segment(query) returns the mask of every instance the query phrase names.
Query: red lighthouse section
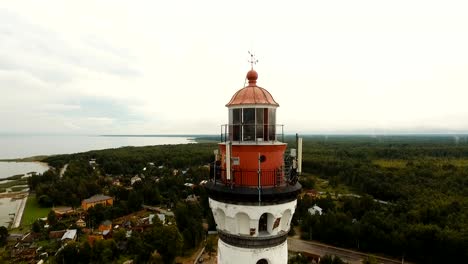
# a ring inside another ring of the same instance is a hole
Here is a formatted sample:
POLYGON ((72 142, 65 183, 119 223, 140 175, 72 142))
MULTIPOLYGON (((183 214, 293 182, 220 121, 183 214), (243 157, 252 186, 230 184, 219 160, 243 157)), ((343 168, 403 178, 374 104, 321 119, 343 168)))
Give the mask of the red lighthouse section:
POLYGON ((228 107, 229 115, 229 123, 222 126, 222 141, 219 146, 221 154, 220 164, 221 171, 219 172, 221 180, 225 183, 241 187, 273 187, 285 185, 284 160, 284 155, 286 148, 286 144, 279 141, 283 136, 283 126, 276 124, 276 110, 279 105, 274 99, 272 95, 264 88, 257 86, 258 73, 252 69, 247 74, 248 85, 236 92, 226 106, 228 107))
POLYGON ((226 172, 227 166, 225 161, 227 157, 226 152, 226 144, 220 144, 221 154, 222 155, 221 159, 223 161, 224 172, 221 177, 226 182, 230 182, 236 186, 253 187, 257 187, 260 179, 260 186, 267 187, 281 186, 285 184, 284 175, 284 153, 286 148, 286 144, 258 145, 232 145, 231 156, 231 176, 229 180, 226 172))

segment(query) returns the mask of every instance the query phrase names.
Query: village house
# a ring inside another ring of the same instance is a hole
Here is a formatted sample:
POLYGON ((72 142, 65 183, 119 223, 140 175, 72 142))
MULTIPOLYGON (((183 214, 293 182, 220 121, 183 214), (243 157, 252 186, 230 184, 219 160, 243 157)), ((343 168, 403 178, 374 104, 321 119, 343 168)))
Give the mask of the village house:
POLYGON ((302 197, 307 196, 314 199, 314 198, 318 198, 319 197, 319 193, 314 189, 310 189, 312 190, 308 190, 303 193, 301 198, 304 198, 302 197))
POLYGON ((112 222, 110 220, 106 220, 104 221, 100 224, 98 229, 99 231, 100 232, 104 233, 106 231, 110 231, 112 228, 112 222))
POLYGON ((91 197, 82 201, 81 205, 83 210, 87 211, 89 208, 93 207, 98 204, 101 204, 105 206, 109 206, 113 205, 113 199, 112 197, 100 194, 99 194, 91 197))
POLYGON ((137 175, 131 178, 131 185, 133 185, 137 182, 141 182, 143 180, 137 175))
POLYGON ((60 218, 67 215, 71 215, 75 213, 75 210, 71 207, 62 206, 60 207, 56 207, 52 208, 52 209, 56 216, 60 218))
POLYGON ((198 202, 198 197, 196 195, 192 194, 190 196, 189 194, 185 200, 187 202, 191 202, 195 203, 198 202))
POLYGON ((315 205, 314 206, 309 208, 308 211, 310 215, 314 215, 319 214, 317 215, 322 215, 322 208, 318 207, 320 206, 315 205))
POLYGON ((61 239, 61 241, 65 243, 69 241, 75 241, 77 237, 77 229, 68 229, 70 230, 66 230, 66 231, 63 235, 61 239))
POLYGON ((86 222, 82 219, 81 218, 76 221, 76 226, 82 228, 86 227, 86 222))

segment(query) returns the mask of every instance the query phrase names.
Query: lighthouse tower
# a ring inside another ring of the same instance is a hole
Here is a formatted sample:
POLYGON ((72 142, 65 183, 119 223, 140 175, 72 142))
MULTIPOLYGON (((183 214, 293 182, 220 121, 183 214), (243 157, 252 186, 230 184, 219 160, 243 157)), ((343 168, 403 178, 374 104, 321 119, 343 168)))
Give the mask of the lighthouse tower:
POLYGON ((229 120, 227 125, 221 125, 221 141, 219 145, 219 150, 215 150, 216 160, 211 167, 211 179, 206 186, 209 194, 209 202, 217 227, 219 237, 218 248, 218 263, 223 264, 235 263, 270 264, 286 264, 288 259, 287 236, 296 206, 296 198, 302 186, 297 182, 296 151, 291 151, 291 155, 284 155, 288 144, 281 142, 283 138, 283 125, 276 125, 276 111, 279 105, 267 90, 257 86, 258 73, 253 68, 247 74, 248 85, 235 93, 227 104, 229 120))

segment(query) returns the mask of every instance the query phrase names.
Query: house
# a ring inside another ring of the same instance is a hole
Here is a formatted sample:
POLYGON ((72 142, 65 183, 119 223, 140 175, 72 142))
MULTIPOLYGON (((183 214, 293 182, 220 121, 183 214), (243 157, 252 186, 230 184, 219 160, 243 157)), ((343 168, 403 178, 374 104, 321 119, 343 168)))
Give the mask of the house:
POLYGON ((312 190, 308 190, 304 192, 303 196, 307 196, 311 198, 316 198, 320 195, 319 194, 315 189, 310 189, 312 190))
POLYGON ((322 208, 318 207, 320 206, 315 205, 314 206, 309 208, 308 210, 309 214, 314 215, 319 214, 317 215, 322 215, 322 208))
POLYGON ((192 183, 184 183, 184 186, 191 188, 195 187, 194 186, 194 184, 192 183))
POLYGON ((86 224, 84 220, 80 218, 80 220, 79 218, 76 222, 76 226, 82 228, 86 227, 86 224))
POLYGON ((87 211, 89 208, 93 207, 98 204, 101 204, 105 206, 109 206, 113 205, 113 199, 112 197, 101 194, 99 194, 91 197, 82 201, 81 205, 83 210, 87 211))
POLYGON ((166 218, 164 214, 158 213, 157 215, 159 219, 161 222, 161 223, 165 224, 166 218))
POLYGON ((119 179, 114 179, 112 182, 113 185, 116 186, 121 186, 122 185, 119 179))
POLYGON ((204 186, 205 185, 209 182, 207 180, 203 180, 198 184, 204 186))
POLYGON ((108 231, 112 229, 112 222, 110 220, 106 220, 102 222, 99 226, 98 230, 101 232, 103 232, 107 230, 108 231))
POLYGON ((196 202, 194 203, 198 202, 198 197, 195 195, 191 194, 190 196, 189 194, 185 200, 187 202, 196 202))
POLYGON ((63 216, 72 214, 76 211, 71 207, 68 207, 63 206, 59 207, 55 207, 52 209, 57 217, 63 217, 63 216))
POLYGON ((61 240, 62 242, 75 241, 77 237, 77 229, 68 229, 70 230, 66 230, 66 231, 62 237, 61 240))
POLYGON ((96 160, 97 159, 92 159, 90 160, 89 161, 89 165, 91 166, 93 170, 95 170, 97 165, 96 160))
POLYGON ((141 182, 142 181, 140 177, 136 175, 137 176, 132 177, 131 180, 131 185, 132 185, 137 182, 141 182))

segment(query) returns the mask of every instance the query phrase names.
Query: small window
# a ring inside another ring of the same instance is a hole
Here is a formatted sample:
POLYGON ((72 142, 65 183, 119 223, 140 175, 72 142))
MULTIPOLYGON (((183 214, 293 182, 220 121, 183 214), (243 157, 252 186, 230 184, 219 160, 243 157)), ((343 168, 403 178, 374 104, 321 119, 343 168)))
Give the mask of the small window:
POLYGON ((262 259, 258 260, 256 264, 268 264, 268 261, 265 259, 262 259))

